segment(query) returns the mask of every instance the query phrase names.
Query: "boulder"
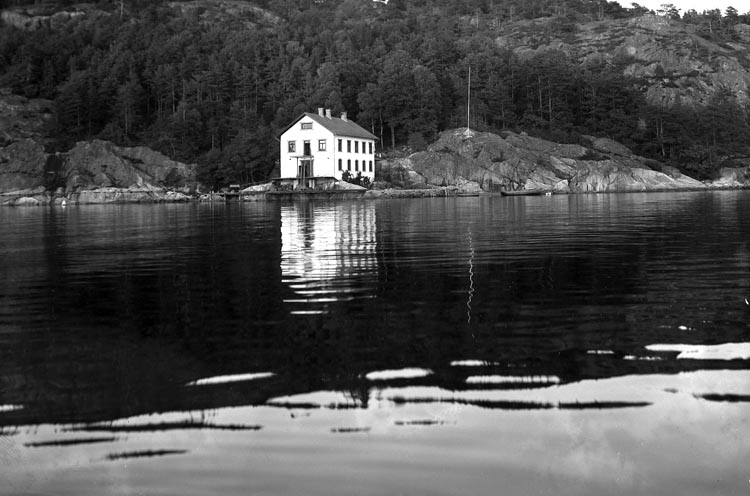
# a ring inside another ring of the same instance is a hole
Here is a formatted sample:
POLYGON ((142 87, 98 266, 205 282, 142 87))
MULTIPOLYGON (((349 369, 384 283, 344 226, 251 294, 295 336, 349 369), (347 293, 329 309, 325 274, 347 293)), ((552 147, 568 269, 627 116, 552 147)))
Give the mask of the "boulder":
POLYGON ((195 165, 178 162, 170 159, 164 155, 147 147, 141 146, 135 147, 114 147, 115 152, 120 154, 123 158, 127 160, 137 169, 142 171, 147 174, 160 184, 176 188, 195 187, 195 165))
POLYGON ((361 186, 356 184, 351 183, 344 181, 334 181, 329 187, 324 189, 339 190, 361 191, 365 191, 367 188, 361 186))
POLYGON ((241 194, 245 194, 265 192, 273 189, 273 182, 269 182, 260 184, 250 186, 240 191, 241 194))
POLYGON ((191 200, 191 197, 181 192, 175 191, 166 191, 163 196, 163 201, 170 202, 186 202, 191 200))
POLYGON ((713 181, 709 181, 707 185, 712 188, 745 188, 750 187, 750 167, 729 168, 721 168, 719 172, 719 177, 713 181))
POLYGON ((586 135, 583 137, 590 142, 590 147, 596 151, 601 153, 626 157, 633 157, 632 151, 624 145, 611 139, 586 135))
POLYGON ((14 206, 38 206, 44 204, 40 199, 33 197, 21 197, 14 202, 14 206))

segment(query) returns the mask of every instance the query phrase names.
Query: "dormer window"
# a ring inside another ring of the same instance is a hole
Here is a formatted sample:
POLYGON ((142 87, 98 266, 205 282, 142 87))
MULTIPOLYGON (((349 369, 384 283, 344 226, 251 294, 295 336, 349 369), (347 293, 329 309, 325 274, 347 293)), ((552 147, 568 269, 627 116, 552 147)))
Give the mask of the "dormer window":
POLYGON ((301 123, 301 129, 304 130, 308 130, 312 129, 312 123, 310 122, 305 122, 301 123))

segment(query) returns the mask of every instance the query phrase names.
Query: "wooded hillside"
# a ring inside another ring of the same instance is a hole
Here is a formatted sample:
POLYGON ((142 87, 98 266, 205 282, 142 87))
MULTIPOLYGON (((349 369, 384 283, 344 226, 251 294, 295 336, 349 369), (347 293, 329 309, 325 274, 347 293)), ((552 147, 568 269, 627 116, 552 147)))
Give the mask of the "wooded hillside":
MULTIPOLYGON (((628 145, 639 154, 665 161, 696 177, 709 177, 722 163, 750 155, 750 106, 733 87, 711 87, 706 100, 659 105, 646 99, 648 86, 670 74, 641 74, 628 70, 634 60, 625 52, 585 58, 561 46, 559 40, 573 39, 582 26, 594 23, 606 39, 608 26, 648 12, 636 4, 627 10, 615 2, 588 0, 390 0, 387 4, 365 0, 230 0, 175 2, 137 0, 80 4, 62 1, 54 5, 5 0, 0 37, 0 86, 31 98, 53 99, 57 113, 54 146, 66 150, 79 140, 97 137, 123 145, 146 145, 182 162, 199 162, 205 184, 248 183, 265 179, 278 156, 278 132, 300 113, 322 107, 348 112, 349 117, 379 135, 384 150, 400 144, 420 149, 442 130, 466 125, 468 76, 471 67, 471 127, 486 131, 515 130, 561 142, 577 142, 583 134, 608 137, 628 145), (499 39, 512 31, 537 40, 522 49, 499 39)), ((750 68, 750 51, 742 26, 750 23, 750 12, 742 15, 735 10, 680 13, 667 5, 661 14, 693 38, 728 47, 740 68, 750 68)))

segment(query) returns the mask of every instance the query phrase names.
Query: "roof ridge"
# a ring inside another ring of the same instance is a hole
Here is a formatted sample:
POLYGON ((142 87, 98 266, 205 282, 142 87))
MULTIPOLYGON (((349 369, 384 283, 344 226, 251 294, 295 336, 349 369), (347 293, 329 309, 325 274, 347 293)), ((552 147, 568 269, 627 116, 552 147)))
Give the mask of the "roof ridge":
POLYGON ((302 118, 306 116, 330 131, 336 136, 370 139, 377 140, 377 137, 352 120, 348 119, 344 120, 339 117, 333 117, 322 116, 317 113, 309 112, 303 112, 300 116, 295 119, 291 124, 284 129, 281 134, 283 134, 298 122, 302 118))

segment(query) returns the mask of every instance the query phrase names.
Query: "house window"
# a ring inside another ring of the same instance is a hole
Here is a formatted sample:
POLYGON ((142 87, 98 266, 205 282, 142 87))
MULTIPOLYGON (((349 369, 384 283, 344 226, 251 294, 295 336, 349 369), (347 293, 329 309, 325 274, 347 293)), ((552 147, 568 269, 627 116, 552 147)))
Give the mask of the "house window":
POLYGON ((318 140, 318 151, 326 151, 326 140, 324 139, 320 140, 318 140))
POLYGON ((351 153, 351 140, 347 140, 347 152, 350 153, 351 153))
POLYGON ((350 171, 351 171, 351 161, 349 158, 347 161, 347 170, 350 171))
POLYGON ((358 153, 359 151, 359 142, 357 141, 354 142, 355 148, 355 153, 358 153))
POLYGON ((369 144, 369 153, 372 154, 373 152, 373 144, 371 141, 369 144))
POLYGON ((373 162, 371 159, 369 162, 369 171, 372 172, 373 172, 373 162))
POLYGON ((296 142, 294 141, 289 141, 288 144, 288 151, 289 153, 293 153, 296 152, 296 142))
POLYGON ((358 171, 358 160, 355 160, 355 171, 358 171))
POLYGON ((342 139, 338 139, 338 151, 341 152, 342 152, 342 144, 343 140, 342 139))
POLYGON ((301 123, 301 129, 304 130, 308 130, 312 129, 312 123, 308 122, 305 122, 301 123))
POLYGON ((338 170, 343 170, 342 159, 338 159, 338 170))

